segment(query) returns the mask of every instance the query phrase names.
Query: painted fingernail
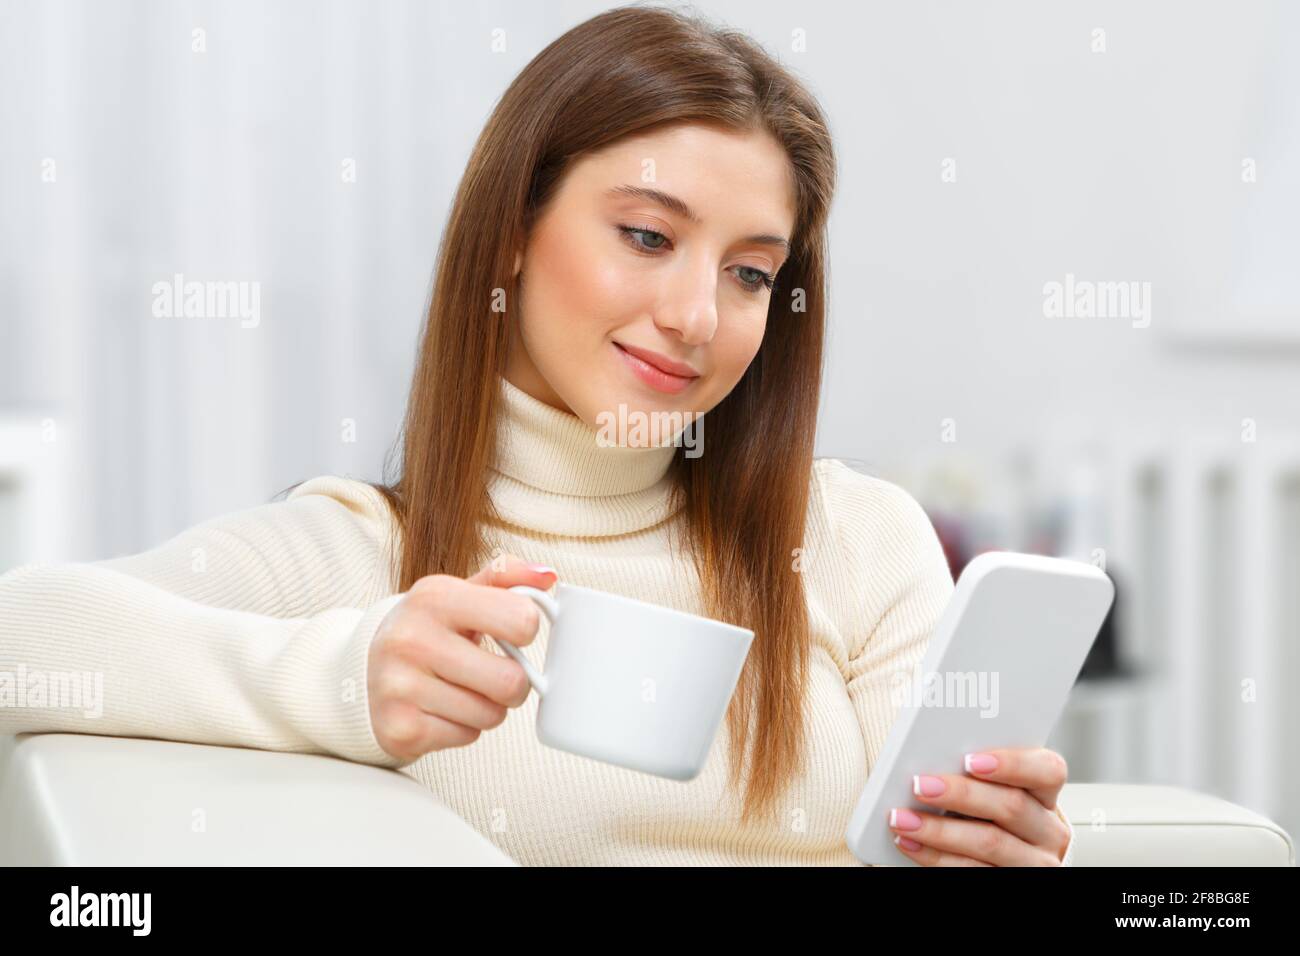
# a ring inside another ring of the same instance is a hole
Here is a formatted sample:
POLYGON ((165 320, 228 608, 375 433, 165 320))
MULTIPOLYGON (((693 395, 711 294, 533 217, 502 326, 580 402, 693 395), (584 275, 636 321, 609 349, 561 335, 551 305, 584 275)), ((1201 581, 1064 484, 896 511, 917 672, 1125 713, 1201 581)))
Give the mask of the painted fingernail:
POLYGON ((911 810, 904 808, 894 808, 890 810, 889 827, 904 830, 915 830, 920 828, 922 824, 921 818, 911 810))
POLYGON ((907 837, 900 834, 894 838, 894 843, 906 850, 913 852, 920 849, 922 844, 907 837))
POLYGON ((990 754, 984 753, 965 754, 965 767, 967 772, 982 773, 990 772, 996 769, 998 764, 997 758, 990 754))
POLYGON ((558 577, 558 573, 552 568, 548 566, 537 564, 528 564, 527 567, 532 571, 543 574, 549 574, 558 577))
POLYGON ((914 775, 913 790, 916 795, 930 797, 941 795, 946 789, 944 781, 939 777, 928 775, 914 775))

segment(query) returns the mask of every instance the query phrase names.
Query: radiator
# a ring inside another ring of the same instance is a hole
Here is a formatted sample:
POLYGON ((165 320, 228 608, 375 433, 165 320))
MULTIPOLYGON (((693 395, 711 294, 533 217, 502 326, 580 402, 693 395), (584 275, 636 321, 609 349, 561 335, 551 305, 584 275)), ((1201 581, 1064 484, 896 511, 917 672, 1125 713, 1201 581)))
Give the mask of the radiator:
POLYGON ((1105 467, 1106 561, 1121 590, 1116 609, 1121 655, 1139 671, 1138 680, 1089 688, 1081 680, 1067 710, 1073 729, 1072 746, 1096 753, 1107 779, 1178 784, 1215 794, 1270 817, 1290 832, 1300 832, 1300 490, 1300 445, 1294 442, 1188 440, 1183 435, 1163 443, 1110 444, 1115 454, 1105 467), (1109 765, 1101 751, 1116 751, 1109 765))

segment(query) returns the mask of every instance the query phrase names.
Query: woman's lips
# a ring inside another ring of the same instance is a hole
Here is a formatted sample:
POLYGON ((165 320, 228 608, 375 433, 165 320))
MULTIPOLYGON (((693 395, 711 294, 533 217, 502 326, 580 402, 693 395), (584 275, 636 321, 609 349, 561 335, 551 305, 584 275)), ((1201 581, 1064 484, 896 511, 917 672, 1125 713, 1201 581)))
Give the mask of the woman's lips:
POLYGON ((669 373, 630 353, 615 341, 613 344, 621 358, 628 366, 644 383, 658 391, 671 394, 679 393, 695 381, 699 376, 682 376, 669 373))

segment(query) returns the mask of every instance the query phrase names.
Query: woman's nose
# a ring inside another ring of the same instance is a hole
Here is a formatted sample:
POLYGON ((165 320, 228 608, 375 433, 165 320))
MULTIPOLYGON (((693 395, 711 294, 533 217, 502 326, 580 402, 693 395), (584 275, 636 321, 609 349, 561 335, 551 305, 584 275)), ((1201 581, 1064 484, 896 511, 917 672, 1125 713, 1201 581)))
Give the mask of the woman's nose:
POLYGON ((675 333, 685 344, 696 345, 707 343, 713 338, 718 324, 716 279, 703 279, 684 280, 684 285, 673 298, 658 311, 655 318, 656 324, 662 329, 675 333))

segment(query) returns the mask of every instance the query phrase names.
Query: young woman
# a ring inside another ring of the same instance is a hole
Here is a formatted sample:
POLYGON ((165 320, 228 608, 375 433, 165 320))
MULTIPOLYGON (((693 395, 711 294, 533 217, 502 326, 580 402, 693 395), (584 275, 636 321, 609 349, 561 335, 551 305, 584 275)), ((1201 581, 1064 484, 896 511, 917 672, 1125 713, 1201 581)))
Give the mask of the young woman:
MULTIPOLYGON (((202 523, 148 552, 92 564, 22 567, 0 579, 0 662, 105 675, 103 717, 55 708, 0 709, 0 732, 84 731, 324 753, 402 770, 429 788, 521 864, 857 864, 843 840, 848 819, 896 713, 896 680, 915 669, 954 585, 936 535, 921 507, 899 487, 813 456, 826 306, 826 222, 836 171, 826 120, 808 91, 748 38, 660 8, 617 8, 575 27, 540 53, 506 90, 475 147, 449 216, 405 420, 400 477, 384 485, 320 476, 272 502, 202 523), (526 645, 543 661, 547 635, 533 602, 506 589, 517 583, 549 588, 558 578, 743 625, 756 634, 726 720, 704 772, 683 784, 542 747, 533 733, 536 704, 520 667, 481 635, 526 645), (699 443, 602 440, 601 423, 705 412, 699 443)), ((1055 801, 1066 780, 1066 762, 1050 749, 1005 749, 968 757, 966 773, 918 777, 918 798, 937 812, 891 816, 901 853, 924 865, 1063 865, 1073 836, 1055 801)))

